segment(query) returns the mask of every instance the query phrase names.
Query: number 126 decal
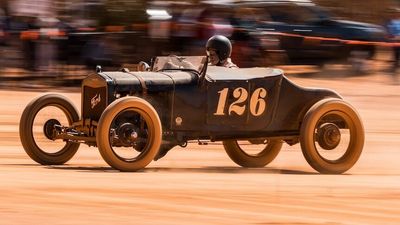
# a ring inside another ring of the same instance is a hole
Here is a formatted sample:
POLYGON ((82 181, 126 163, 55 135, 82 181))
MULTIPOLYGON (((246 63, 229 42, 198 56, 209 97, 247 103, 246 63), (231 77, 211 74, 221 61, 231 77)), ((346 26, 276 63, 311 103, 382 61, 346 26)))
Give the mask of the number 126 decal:
MULTIPOLYGON (((266 108, 266 103, 265 99, 267 98, 267 91, 263 88, 258 88, 251 94, 249 107, 250 109, 250 113, 254 116, 259 116, 263 114, 266 108)), ((239 88, 234 89, 232 94, 235 99, 235 101, 229 105, 228 111, 228 115, 232 115, 232 111, 233 112, 240 116, 245 113, 247 104, 242 104, 248 100, 249 94, 247 90, 241 87, 237 87, 239 88)), ((222 116, 226 115, 225 110, 227 99, 229 92, 229 88, 224 88, 218 92, 219 94, 219 98, 217 108, 215 113, 214 111, 214 115, 218 116, 222 116)))

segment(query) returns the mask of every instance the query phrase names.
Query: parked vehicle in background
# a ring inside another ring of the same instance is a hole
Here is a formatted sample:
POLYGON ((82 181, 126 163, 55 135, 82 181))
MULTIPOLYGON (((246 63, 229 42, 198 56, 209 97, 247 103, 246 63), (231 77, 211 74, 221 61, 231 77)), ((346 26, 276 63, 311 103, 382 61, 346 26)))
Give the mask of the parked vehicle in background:
POLYGON ((374 56, 375 52, 375 42, 385 41, 386 33, 383 27, 377 25, 346 20, 339 20, 331 16, 329 12, 310 1, 306 0, 298 1, 243 1, 239 3, 240 7, 244 7, 261 8, 269 18, 258 22, 257 29, 263 31, 277 32, 280 42, 280 46, 286 53, 291 63, 308 63, 321 65, 330 61, 341 61, 345 60, 351 63, 356 70, 362 70, 367 68, 363 63, 374 56))
POLYGON ((360 71, 368 69, 367 62, 374 57, 376 42, 384 41, 386 36, 384 29, 377 25, 346 20, 335 19, 329 12, 308 0, 296 1, 281 0, 267 1, 203 1, 195 7, 189 6, 181 11, 181 15, 175 22, 173 35, 180 36, 179 41, 188 43, 192 53, 200 54, 200 51, 193 51, 193 47, 203 47, 207 39, 212 35, 219 34, 229 37, 233 44, 233 60, 238 63, 238 67, 265 66, 285 63, 296 64, 310 64, 323 65, 328 62, 350 63, 354 69, 360 71))

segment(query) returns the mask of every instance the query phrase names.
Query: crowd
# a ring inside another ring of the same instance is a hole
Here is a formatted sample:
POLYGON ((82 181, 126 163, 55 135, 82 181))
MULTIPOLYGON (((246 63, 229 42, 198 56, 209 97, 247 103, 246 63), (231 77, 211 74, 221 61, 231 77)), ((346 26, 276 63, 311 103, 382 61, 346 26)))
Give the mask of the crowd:
MULTIPOLYGON (((185 2, 176 2, 164 3, 159 1, 138 6, 124 6, 106 5, 105 1, 89 1, 68 5, 61 11, 46 7, 36 14, 20 12, 10 9, 10 5, 0 8, 0 47, 2 54, 0 61, 0 71, 8 73, 12 67, 27 74, 61 74, 72 69, 93 69, 97 65, 114 68, 143 61, 150 62, 152 57, 159 55, 205 55, 204 46, 211 36, 218 34, 228 37, 232 43, 232 60, 240 67, 269 66, 273 65, 307 63, 322 65, 333 60, 347 60, 351 56, 359 56, 354 62, 368 61, 375 50, 373 43, 398 43, 400 34, 400 23, 398 19, 398 9, 392 8, 387 23, 381 27, 387 30, 380 35, 380 26, 371 25, 364 30, 375 30, 367 44, 354 44, 357 37, 364 40, 368 34, 352 33, 340 33, 340 26, 347 26, 347 24, 328 18, 326 14, 312 3, 308 6, 302 8, 301 15, 292 7, 268 7, 261 5, 243 5, 211 4, 195 5, 185 2), (320 28, 319 33, 307 34, 307 28, 300 22, 309 23, 320 28), (325 27, 331 32, 336 29, 339 34, 326 34, 325 27)), ((393 45, 393 62, 392 73, 396 75, 400 53, 400 47, 393 45)), ((362 66, 356 68, 368 68, 362 66)))

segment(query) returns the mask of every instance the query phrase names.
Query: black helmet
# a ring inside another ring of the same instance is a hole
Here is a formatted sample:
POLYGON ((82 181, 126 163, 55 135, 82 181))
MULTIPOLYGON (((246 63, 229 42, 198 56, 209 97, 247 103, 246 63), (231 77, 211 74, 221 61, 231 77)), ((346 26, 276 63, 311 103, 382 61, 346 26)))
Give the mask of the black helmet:
POLYGON ((220 35, 214 35, 207 41, 206 48, 207 50, 212 49, 214 49, 216 52, 218 56, 220 61, 224 60, 230 57, 232 49, 232 46, 230 41, 227 37, 220 35))

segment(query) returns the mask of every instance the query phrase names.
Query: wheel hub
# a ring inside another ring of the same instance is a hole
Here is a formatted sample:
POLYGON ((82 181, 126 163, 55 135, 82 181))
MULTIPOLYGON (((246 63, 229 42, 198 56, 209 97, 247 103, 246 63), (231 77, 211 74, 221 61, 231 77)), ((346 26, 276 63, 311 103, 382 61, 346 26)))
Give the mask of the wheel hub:
POLYGON ((48 139, 53 140, 55 139, 57 134, 56 130, 56 126, 61 126, 61 124, 58 120, 54 119, 51 119, 45 122, 43 129, 44 134, 48 139))
POLYGON ((252 139, 247 140, 252 144, 258 145, 263 144, 267 144, 268 142, 268 140, 264 138, 256 138, 252 139))
POLYGON ((327 150, 331 150, 335 148, 339 145, 341 139, 341 135, 339 127, 336 124, 332 123, 324 123, 318 128, 317 133, 317 141, 320 146, 324 149, 327 150))
POLYGON ((137 133, 134 125, 130 123, 123 123, 117 130, 117 134, 119 139, 123 144, 128 146, 132 146, 133 144, 137 139, 139 135, 137 133))

